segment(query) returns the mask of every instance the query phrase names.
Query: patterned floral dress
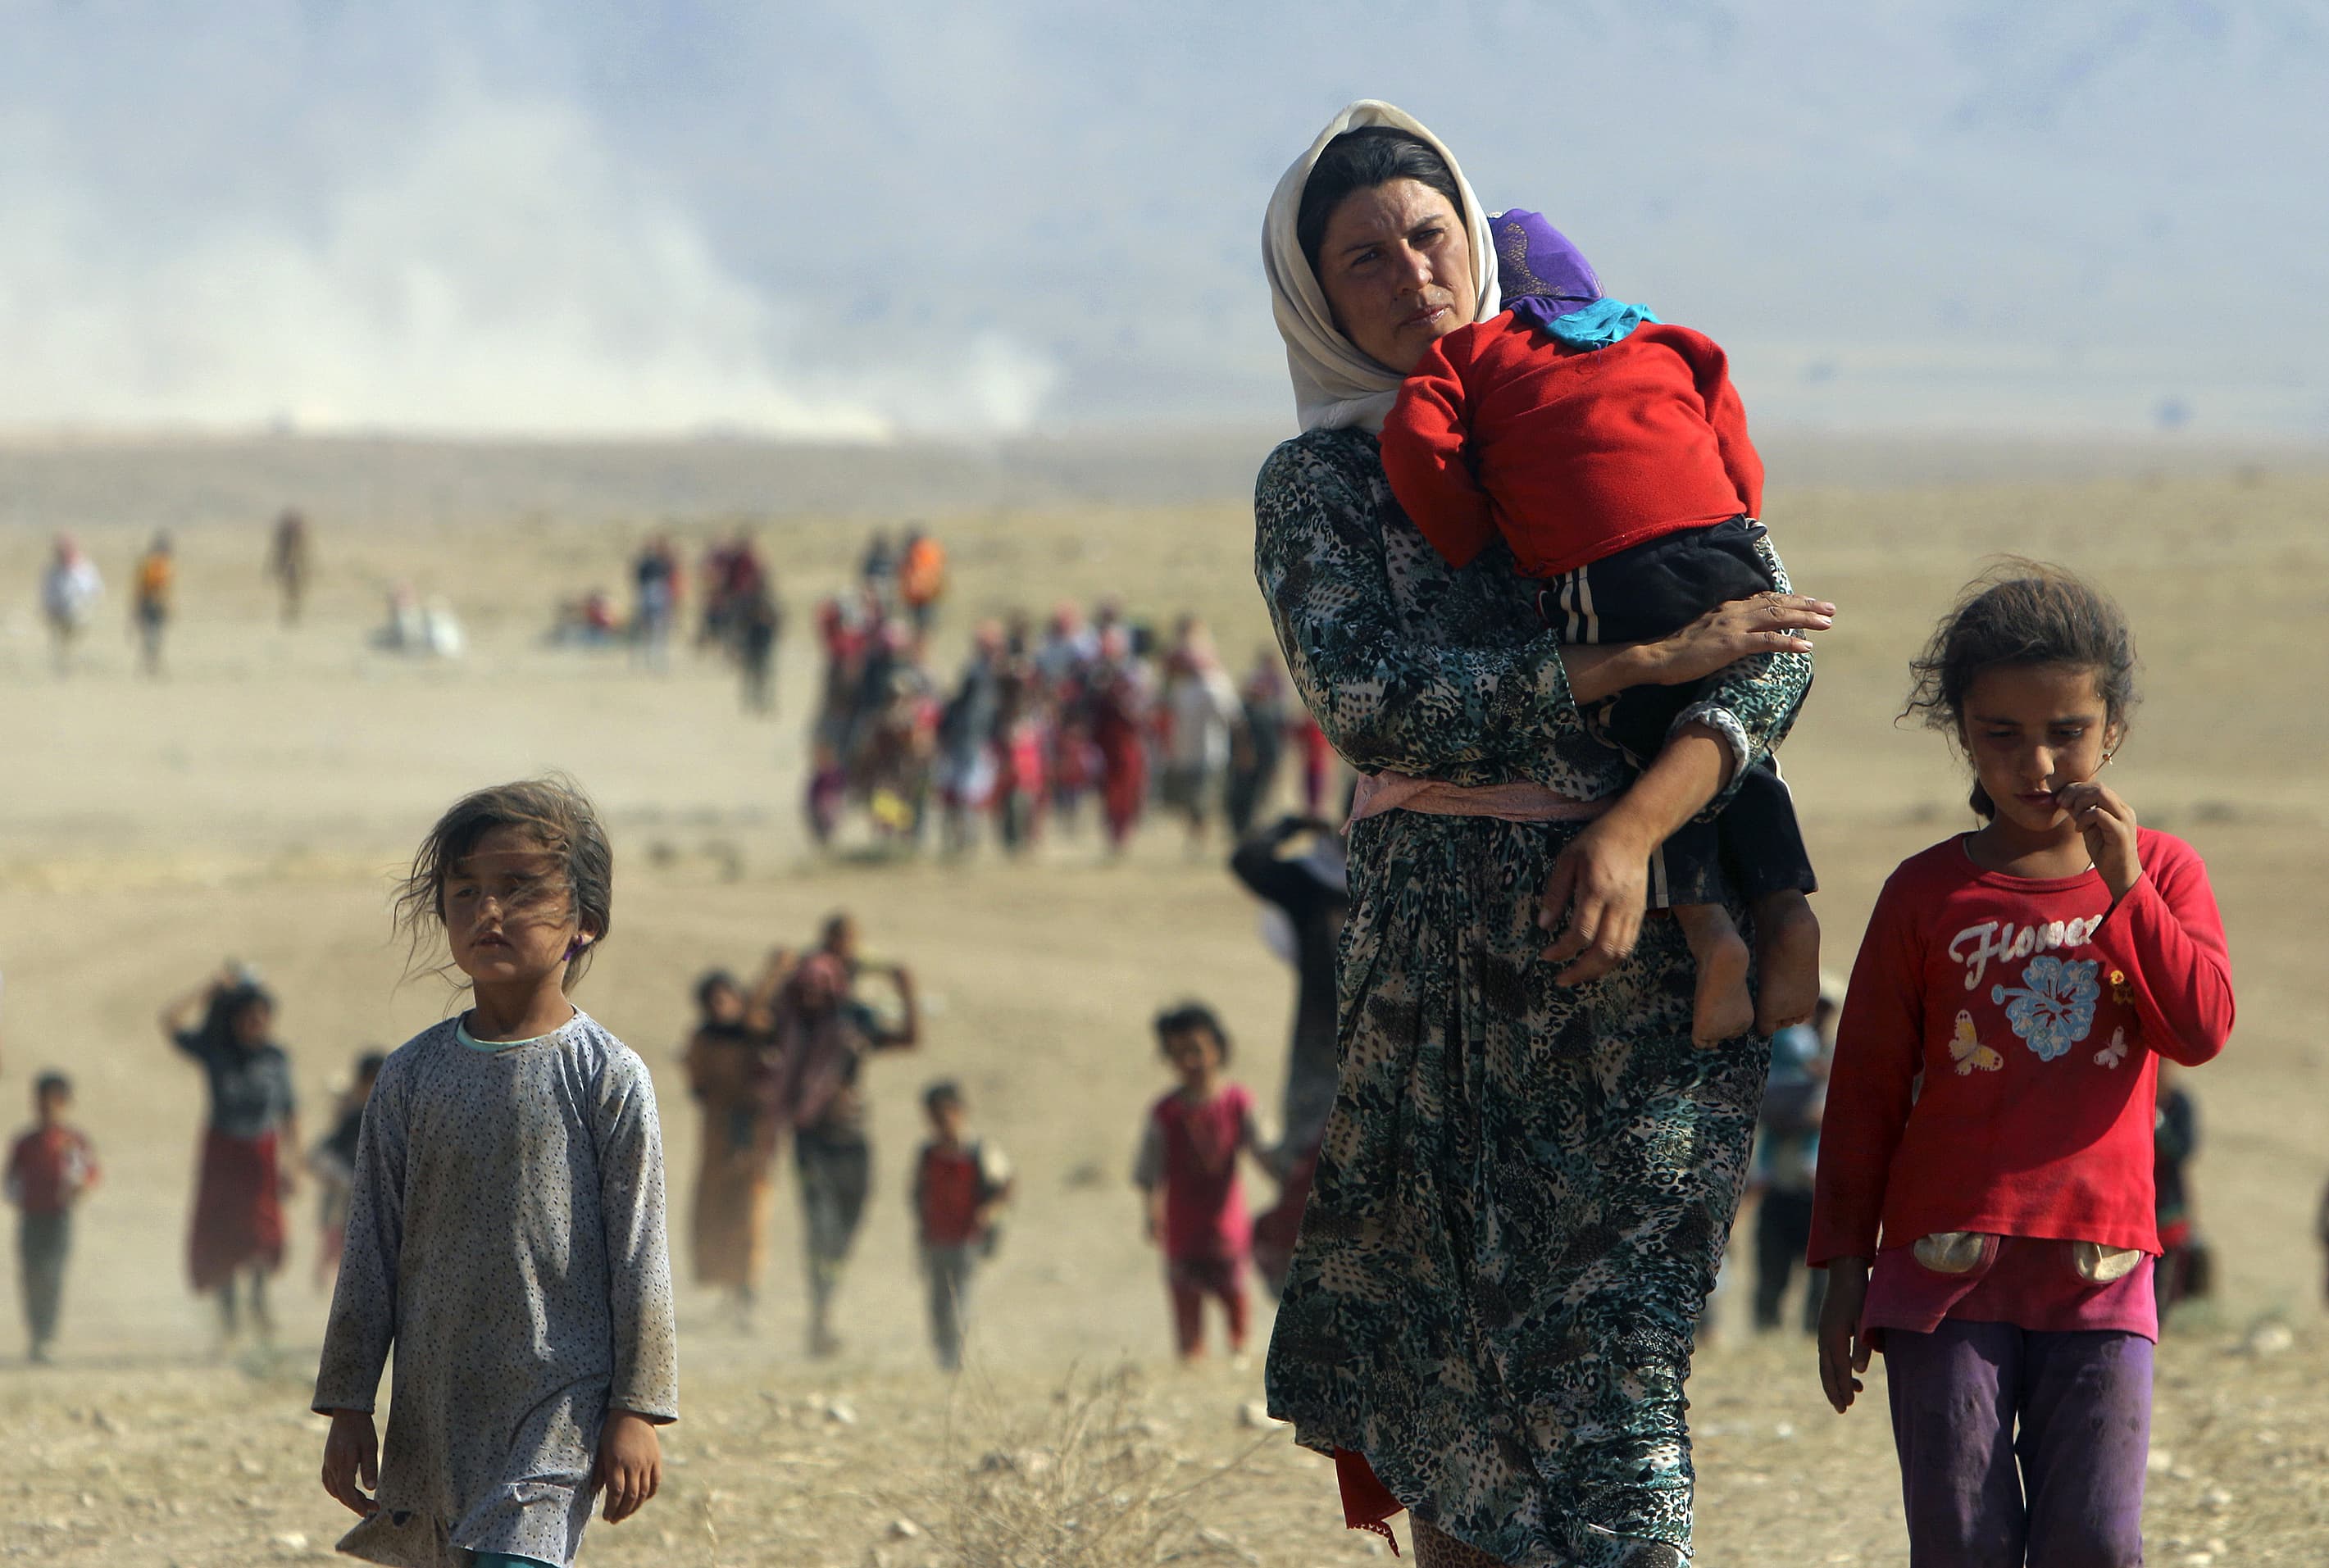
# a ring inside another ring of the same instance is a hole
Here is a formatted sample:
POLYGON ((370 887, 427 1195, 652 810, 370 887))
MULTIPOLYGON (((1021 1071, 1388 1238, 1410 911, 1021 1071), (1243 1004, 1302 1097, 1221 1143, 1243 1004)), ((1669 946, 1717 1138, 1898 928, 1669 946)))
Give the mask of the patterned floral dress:
MULTIPOLYGON (((1674 921, 1651 918, 1627 963, 1598 984, 1555 986, 1533 915, 1550 865, 1578 827, 1390 812, 1356 826, 1339 979, 1339 1090, 1268 1361, 1269 1407, 1313 1450, 1356 1451, 1414 1516, 1515 1568, 1678 1564, 1690 1553, 1692 1476, 1683 1394, 1694 1331, 1741 1189, 1768 1060, 1758 1040, 1703 1053, 1690 1046, 1693 968, 1674 921)), ((1501 545, 1461 572, 1447 568, 1397 507, 1370 435, 1349 429, 1309 433, 1278 448, 1257 484, 1257 574, 1296 683, 1327 736, 1354 765, 1475 784, 1527 779, 1581 799, 1613 795, 1629 782, 1622 759, 1587 737, 1558 653, 1501 545)), ((1742 766, 1782 739, 1811 679, 1808 656, 1765 654, 1733 664, 1689 713, 1727 737, 1742 766)))

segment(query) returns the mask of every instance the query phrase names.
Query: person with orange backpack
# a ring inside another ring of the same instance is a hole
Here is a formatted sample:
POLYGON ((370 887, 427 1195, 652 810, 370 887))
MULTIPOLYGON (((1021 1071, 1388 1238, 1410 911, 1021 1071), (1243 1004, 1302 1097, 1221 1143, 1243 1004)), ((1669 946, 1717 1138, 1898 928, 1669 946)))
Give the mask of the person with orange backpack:
POLYGON ((946 586, 946 558, 944 549, 938 540, 917 529, 909 532, 897 571, 900 596, 918 634, 927 634, 935 615, 938 603, 944 596, 946 586))

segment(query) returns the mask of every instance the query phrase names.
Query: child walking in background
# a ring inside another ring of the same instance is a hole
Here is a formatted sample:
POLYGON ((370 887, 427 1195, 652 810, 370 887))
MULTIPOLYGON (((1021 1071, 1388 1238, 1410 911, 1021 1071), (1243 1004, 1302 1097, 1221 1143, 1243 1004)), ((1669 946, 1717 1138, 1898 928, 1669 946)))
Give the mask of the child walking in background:
POLYGON ((1237 1167, 1240 1152, 1265 1161, 1267 1147, 1249 1091, 1223 1076, 1231 1048, 1229 1037, 1211 1009, 1192 1001, 1158 1015, 1154 1026, 1160 1051, 1179 1079, 1179 1087, 1155 1103, 1146 1122, 1134 1169, 1134 1182, 1144 1193, 1146 1235, 1163 1250, 1178 1355, 1185 1363, 1202 1354, 1202 1306, 1207 1296, 1219 1300, 1225 1313, 1228 1345, 1233 1357, 1243 1355, 1249 1327, 1248 1269, 1251 1229, 1237 1167))
POLYGON ((267 1298, 267 1280, 281 1267, 286 1237, 282 1202, 296 1185, 296 1163, 284 1156, 300 1144, 288 1056, 270 1038, 275 1014, 273 997, 247 965, 230 964, 213 980, 164 1009, 159 1024, 165 1038, 203 1068, 208 1092, 208 1110, 190 1237, 190 1272, 195 1291, 217 1299, 223 1348, 231 1348, 243 1326, 244 1305, 261 1343, 271 1341, 274 1321, 267 1298))
POLYGON ((2220 1052, 2233 1021, 2226 941, 2201 858, 2181 840, 2138 825, 2132 807, 2096 777, 2121 744, 2135 701, 2133 640, 2116 606, 2068 572, 2015 561, 1959 601, 1918 662, 1909 709, 1952 735, 1972 762, 1979 829, 1912 856, 1889 879, 1872 915, 1846 995, 1823 1127, 1809 1258, 1830 1276, 1818 1338, 1821 1382, 1839 1413, 1851 1406, 1872 1349, 1882 1349, 1913 1565, 2137 1564, 2157 1316, 2152 1141, 2158 1061, 2201 1065, 2220 1052))
POLYGON ((45 1363, 57 1329, 64 1272, 71 1248, 72 1208, 99 1176, 94 1148, 85 1134, 63 1121, 73 1100, 71 1081, 61 1073, 40 1075, 33 1086, 34 1125, 16 1139, 5 1167, 5 1195, 20 1211, 18 1237, 20 1274, 30 1362, 45 1363))
POLYGON ((146 552, 138 559, 134 575, 133 625, 140 651, 141 668, 148 677, 158 677, 162 672, 163 642, 173 605, 175 574, 172 541, 167 532, 156 534, 146 552))
POLYGON ((364 1108, 385 1058, 383 1052, 367 1051, 358 1057, 352 1083, 342 1099, 340 1113, 332 1131, 309 1152, 307 1166, 318 1187, 318 1249, 313 1275, 318 1290, 334 1281, 344 1245, 349 1202, 364 1108))
MULTIPOLYGON (((1763 473, 1721 348, 1699 333, 1661 323, 1644 307, 1605 298, 1585 258, 1537 213, 1513 209, 1492 219, 1506 312, 1438 338, 1406 382, 1380 437, 1385 474, 1406 515, 1451 565, 1465 566, 1502 536, 1522 575, 1546 582, 1539 607, 1566 643, 1655 642, 1725 602, 1784 592, 1787 586, 1759 521, 1763 473)), ((1693 1039, 1703 1047, 1752 1031, 1766 1036, 1809 1019, 1818 995, 1818 925, 1805 897, 1816 886, 1788 791, 1768 757, 1745 769, 1719 815, 1673 833, 1652 857, 1652 904, 1673 910, 1698 965, 1693 1039), (1749 991, 1749 953, 1721 900, 1733 890, 1754 914, 1756 990, 1749 991)), ((1588 722, 1637 768, 1650 765, 1678 723, 1703 718, 1694 687, 1638 683, 1588 713, 1588 722)))
POLYGON ((362 1123, 344 1248, 312 1407, 332 1418, 322 1466, 325 1489, 363 1517, 338 1549, 374 1562, 460 1568, 571 1563, 598 1492, 609 1523, 626 1519, 657 1491, 661 1465, 655 1426, 676 1419, 676 1347, 665 1236, 664 1174, 655 1098, 643 1061, 566 997, 610 926, 611 851, 596 811, 571 784, 552 778, 484 789, 456 802, 428 835, 401 890, 400 923, 415 945, 441 927, 453 966, 468 978, 473 1006, 418 1036, 387 1057, 362 1123), (393 1347, 392 1416, 382 1453, 372 1416, 380 1375, 393 1347))
POLYGON ((992 1253, 999 1215, 1013 1193, 1014 1178, 1007 1158, 994 1142, 969 1134, 966 1103, 958 1084, 942 1080, 927 1087, 922 1101, 932 1134, 918 1153, 910 1197, 917 1220, 919 1256, 928 1288, 933 1348, 941 1369, 959 1371, 971 1282, 979 1263, 992 1253))

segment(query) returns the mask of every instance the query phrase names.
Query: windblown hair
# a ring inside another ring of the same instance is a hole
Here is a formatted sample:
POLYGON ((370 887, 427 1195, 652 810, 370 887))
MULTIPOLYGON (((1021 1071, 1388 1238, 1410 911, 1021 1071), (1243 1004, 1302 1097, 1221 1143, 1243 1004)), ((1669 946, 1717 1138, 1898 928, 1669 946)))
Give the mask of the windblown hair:
MULTIPOLYGON (((2109 722, 2125 727, 2139 699, 2136 681, 2137 661, 2131 631, 2121 609, 2107 595, 2065 568, 2018 557, 2006 557, 1966 588, 1911 666, 1912 687, 1900 718, 1917 718, 1928 727, 1946 732, 1963 748, 1964 704, 1978 676, 1993 668, 2060 666, 2091 671, 2109 722)), ((1969 797, 1972 809, 1985 819, 1995 815, 1995 805, 1976 780, 1969 797)))
POLYGON ((395 901, 397 928, 408 937, 414 967, 433 930, 443 928, 445 883, 487 834, 506 828, 521 831, 561 862, 557 878, 533 890, 533 896, 565 899, 582 932, 593 938, 575 953, 567 967, 563 985, 570 991, 581 978, 611 925, 611 846, 593 803, 575 782, 560 774, 477 790, 456 802, 431 828, 401 884, 395 901))
POLYGON ((1225 1065, 1230 1061, 1232 1050, 1231 1039, 1217 1015, 1207 1004, 1193 1000, 1180 1003, 1157 1014, 1153 1024, 1161 1054, 1167 1050, 1173 1038, 1180 1035, 1201 1031, 1210 1035, 1218 1046, 1221 1061, 1225 1065))
POLYGON ((1445 159, 1427 142, 1407 131, 1387 126, 1368 126, 1346 131, 1331 139, 1307 176, 1297 213, 1296 230, 1298 244, 1315 277, 1325 231, 1334 211, 1348 195, 1402 179, 1412 179, 1445 197, 1461 221, 1467 217, 1461 192, 1445 159))

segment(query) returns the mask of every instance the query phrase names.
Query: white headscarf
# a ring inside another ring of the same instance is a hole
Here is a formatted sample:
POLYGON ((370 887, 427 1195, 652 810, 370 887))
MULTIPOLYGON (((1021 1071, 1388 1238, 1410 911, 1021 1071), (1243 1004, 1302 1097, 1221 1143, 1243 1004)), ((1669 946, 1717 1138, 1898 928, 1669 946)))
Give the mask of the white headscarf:
POLYGON ((1300 246, 1296 221, 1307 178, 1329 142, 1347 129, 1385 125, 1416 136, 1444 159, 1462 197, 1476 294, 1476 321, 1485 321, 1500 310, 1496 253, 1484 211, 1449 150, 1423 125, 1390 103, 1364 99, 1352 103, 1333 118, 1280 180, 1268 208, 1263 236, 1265 269, 1272 295, 1274 316, 1287 348, 1300 425, 1305 431, 1355 426, 1378 432, 1404 378, 1365 354, 1334 325, 1330 306, 1300 246))

